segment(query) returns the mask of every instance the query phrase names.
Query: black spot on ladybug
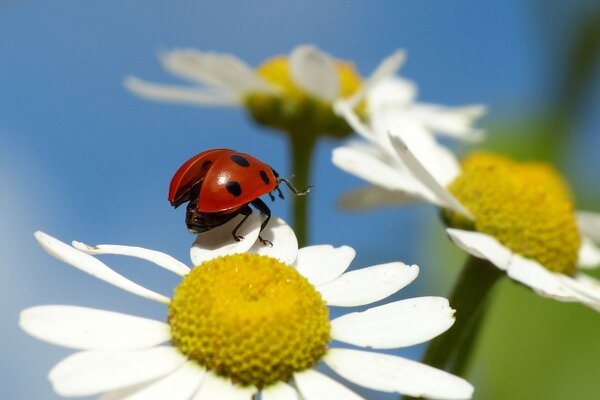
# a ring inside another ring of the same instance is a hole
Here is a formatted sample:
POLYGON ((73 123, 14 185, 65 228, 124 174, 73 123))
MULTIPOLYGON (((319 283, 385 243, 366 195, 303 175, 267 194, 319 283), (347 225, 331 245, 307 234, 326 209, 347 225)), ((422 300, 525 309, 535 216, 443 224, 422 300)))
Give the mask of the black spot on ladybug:
POLYGON ((225 186, 229 193, 233 195, 234 197, 238 197, 241 195, 242 191, 241 187, 239 183, 235 181, 228 181, 225 186))
POLYGON ((204 162, 203 163, 201 167, 202 168, 206 168, 212 164, 212 161, 208 160, 204 162))
POLYGON ((266 185, 268 185, 270 181, 265 171, 263 170, 260 171, 260 176, 265 184, 266 185))
POLYGON ((230 158, 232 161, 242 167, 249 167, 250 165, 248 161, 243 156, 237 155, 232 155, 230 158))

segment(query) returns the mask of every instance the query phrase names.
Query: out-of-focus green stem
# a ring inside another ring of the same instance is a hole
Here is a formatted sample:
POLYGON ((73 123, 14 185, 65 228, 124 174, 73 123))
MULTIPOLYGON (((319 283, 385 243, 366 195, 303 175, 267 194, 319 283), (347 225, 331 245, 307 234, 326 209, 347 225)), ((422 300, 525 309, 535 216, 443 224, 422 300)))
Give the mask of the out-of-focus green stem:
MULTIPOLYGON (((316 137, 311 135, 305 135, 297 132, 289 135, 290 139, 290 155, 292 162, 292 173, 294 174, 293 183, 300 191, 310 185, 310 181, 312 157, 316 142, 316 137)), ((308 210, 310 194, 309 195, 293 196, 293 224, 300 248, 304 246, 309 242, 309 231, 308 210)))
MULTIPOLYGON (((422 359, 424 363, 437 368, 444 369, 452 373, 459 375, 463 374, 477 338, 483 317, 483 313, 488 303, 488 296, 495 284, 504 273, 488 261, 471 256, 469 256, 459 277, 449 300, 452 307, 457 310, 455 323, 448 331, 429 342, 429 345, 422 359)), ((412 397, 405 397, 406 400, 412 397)))

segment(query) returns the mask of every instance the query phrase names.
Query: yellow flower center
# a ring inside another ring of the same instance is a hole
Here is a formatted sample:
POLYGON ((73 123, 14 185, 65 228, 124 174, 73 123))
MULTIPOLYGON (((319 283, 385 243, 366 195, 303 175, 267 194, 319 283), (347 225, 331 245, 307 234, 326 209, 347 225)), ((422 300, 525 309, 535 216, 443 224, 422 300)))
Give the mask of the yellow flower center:
POLYGON ((241 385, 252 385, 260 388, 279 381, 288 381, 294 372, 304 370, 315 365, 325 353, 330 339, 330 325, 327 308, 319 293, 308 281, 293 268, 269 257, 252 254, 236 254, 210 260, 193 269, 176 289, 169 307, 168 321, 171 327, 172 344, 190 359, 196 361, 204 367, 241 385))
MULTIPOLYGON (((307 135, 326 135, 336 137, 344 137, 350 134, 352 130, 343 118, 338 117, 333 111, 331 103, 307 93, 294 82, 290 72, 289 61, 286 57, 280 56, 269 60, 257 68, 258 75, 276 87, 281 89, 281 93, 276 95, 260 92, 246 94, 245 103, 250 113, 256 122, 287 133, 307 135)), ((340 85, 339 99, 349 97, 359 89, 362 83, 362 79, 351 63, 339 61, 335 63, 340 85)), ((358 107, 358 112, 362 113, 365 108, 362 102, 358 107)))
POLYGON ((575 272, 580 240, 568 185, 551 165, 540 163, 518 163, 503 157, 486 153, 476 153, 467 157, 462 164, 464 172, 447 187, 457 198, 476 218, 473 222, 458 214, 444 209, 444 216, 449 226, 475 230, 491 235, 514 252, 537 261, 547 269, 571 275, 575 272))

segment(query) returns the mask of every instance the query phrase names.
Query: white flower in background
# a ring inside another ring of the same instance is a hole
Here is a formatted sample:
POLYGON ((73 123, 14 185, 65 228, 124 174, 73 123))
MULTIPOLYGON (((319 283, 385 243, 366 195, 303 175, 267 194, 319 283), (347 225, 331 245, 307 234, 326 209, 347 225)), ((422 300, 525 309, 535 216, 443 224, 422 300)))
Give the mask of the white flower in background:
POLYGON ((485 107, 481 105, 474 105, 459 107, 449 107, 415 102, 417 89, 414 83, 399 77, 388 77, 372 80, 373 85, 363 89, 350 99, 336 102, 333 109, 365 140, 354 140, 333 150, 332 162, 341 169, 374 184, 345 196, 341 201, 342 205, 352 208, 366 208, 408 201, 416 201, 424 196, 428 200, 434 202, 438 199, 417 179, 416 180, 395 152, 387 132, 392 131, 408 144, 427 167, 450 177, 458 167, 455 158, 449 150, 437 143, 435 135, 442 135, 466 141, 474 141, 483 138, 483 131, 473 127, 476 120, 485 113, 485 107), (356 112, 356 105, 365 99, 367 109, 363 117, 356 112), (372 173, 370 165, 377 165, 377 174, 372 173))
POLYGON ((206 399, 250 399, 259 392, 263 400, 307 399, 361 399, 358 395, 337 381, 314 369, 321 361, 346 380, 371 389, 439 399, 466 399, 471 397, 474 388, 463 379, 411 360, 371 351, 332 346, 331 339, 367 349, 392 349, 422 343, 447 330, 454 322, 453 311, 445 298, 423 297, 396 301, 329 320, 327 306, 349 307, 370 304, 388 297, 413 281, 418 274, 418 267, 396 262, 345 272, 356 254, 350 247, 314 246, 298 249, 294 233, 283 221, 276 218, 262 234, 274 247, 264 246, 257 241, 261 220, 253 215, 243 227, 245 240, 222 245, 221 238, 228 238, 236 220, 200 237, 191 250, 193 269, 165 254, 137 247, 108 245, 90 246, 77 242, 70 246, 42 232, 34 234, 40 245, 56 258, 120 288, 168 306, 167 323, 104 310, 62 305, 33 307, 22 312, 20 322, 22 328, 36 338, 79 350, 53 367, 49 377, 56 392, 68 397, 100 395, 100 399, 173 400, 206 399), (101 254, 118 254, 145 259, 181 276, 182 280, 171 298, 142 287, 117 273, 95 257, 101 254))
POLYGON ((600 215, 591 213, 575 213, 568 187, 552 166, 541 163, 518 163, 504 157, 485 153, 475 153, 464 159, 461 167, 449 150, 422 139, 405 140, 408 136, 391 131, 387 137, 388 151, 374 152, 372 148, 356 148, 356 169, 362 171, 359 176, 380 187, 378 191, 364 191, 360 200, 376 204, 392 201, 387 196, 391 195, 396 202, 423 201, 432 203, 442 207, 448 234, 457 245, 475 257, 486 259, 505 272, 511 278, 531 288, 540 295, 563 301, 580 302, 600 311, 600 282, 579 271, 600 265, 600 250, 596 245, 600 240, 600 215))
MULTIPOLYGON (((281 130, 306 135, 325 134, 337 137, 342 137, 352 132, 345 121, 332 111, 333 102, 355 95, 359 97, 363 87, 369 87, 393 73, 404 61, 404 52, 398 51, 386 58, 365 83, 350 62, 339 60, 311 45, 297 46, 288 56, 276 56, 255 69, 233 55, 187 49, 177 49, 160 55, 160 60, 164 68, 175 75, 191 82, 195 86, 180 86, 149 83, 134 77, 125 78, 125 86, 136 95, 147 99, 203 106, 233 106, 246 108, 257 123, 281 130)), ((359 102, 355 101, 356 108, 363 109, 359 102)))

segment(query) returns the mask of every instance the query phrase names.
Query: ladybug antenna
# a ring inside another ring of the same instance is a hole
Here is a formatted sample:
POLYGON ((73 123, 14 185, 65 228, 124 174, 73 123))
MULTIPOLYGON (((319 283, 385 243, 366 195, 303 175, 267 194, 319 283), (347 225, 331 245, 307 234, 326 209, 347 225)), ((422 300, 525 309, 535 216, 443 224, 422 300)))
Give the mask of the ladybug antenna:
POLYGON ((296 195, 306 195, 309 191, 315 187, 311 185, 306 187, 302 190, 298 190, 289 180, 285 178, 277 177, 277 183, 278 185, 282 182, 286 184, 289 189, 296 195))

